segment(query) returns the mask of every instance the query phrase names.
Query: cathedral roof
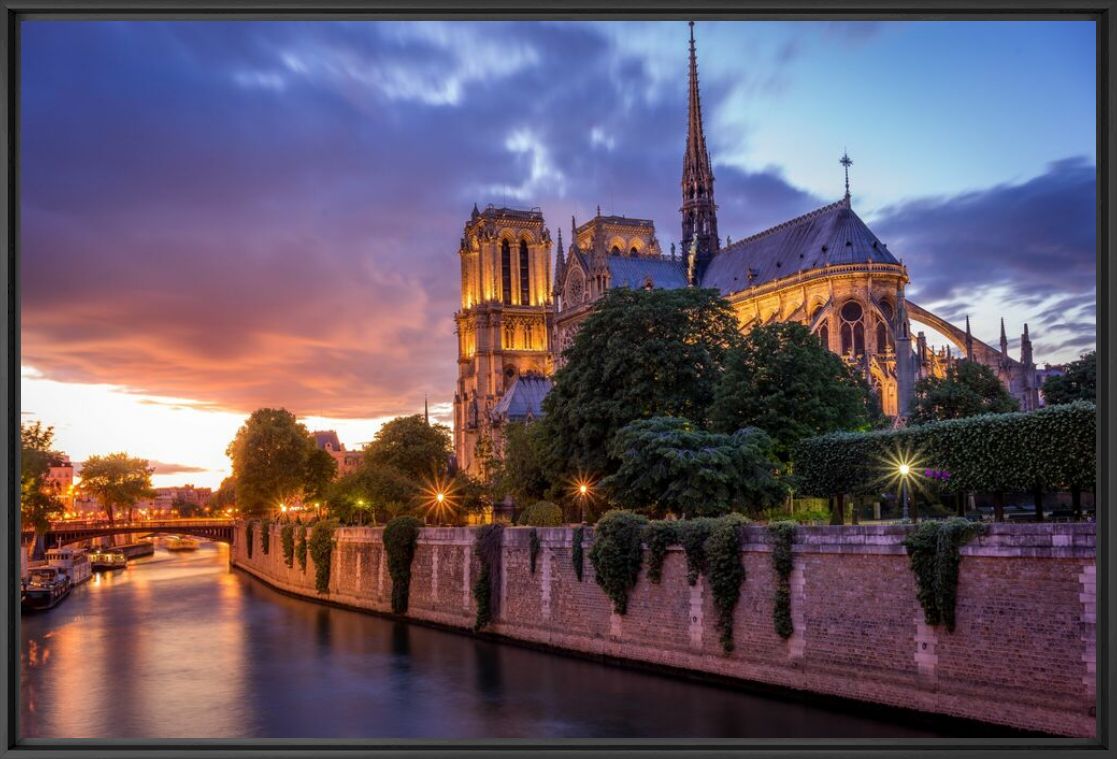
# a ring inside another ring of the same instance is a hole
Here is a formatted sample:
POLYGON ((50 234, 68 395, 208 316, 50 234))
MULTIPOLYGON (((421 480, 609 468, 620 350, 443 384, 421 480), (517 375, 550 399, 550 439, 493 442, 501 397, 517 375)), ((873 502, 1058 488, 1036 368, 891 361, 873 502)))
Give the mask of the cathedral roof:
POLYGON ((541 418, 542 414, 542 403, 552 386, 551 379, 535 373, 524 373, 517 377, 510 388, 505 392, 493 411, 493 415, 507 421, 522 421, 541 418))
POLYGON ((322 449, 332 448, 332 450, 338 451, 343 450, 336 431, 332 430, 325 431, 314 431, 311 434, 315 441, 317 448, 322 449))
POLYGON ((687 286, 685 262, 659 257, 608 256, 607 262, 611 278, 610 287, 628 287, 634 289, 645 287, 646 280, 650 279, 653 287, 668 289, 682 288, 687 286))
POLYGON ((713 257, 702 276, 701 283, 703 287, 718 289, 723 295, 740 291, 803 271, 836 265, 867 262, 898 265, 897 260, 850 207, 848 198, 821 208, 734 243, 713 257))

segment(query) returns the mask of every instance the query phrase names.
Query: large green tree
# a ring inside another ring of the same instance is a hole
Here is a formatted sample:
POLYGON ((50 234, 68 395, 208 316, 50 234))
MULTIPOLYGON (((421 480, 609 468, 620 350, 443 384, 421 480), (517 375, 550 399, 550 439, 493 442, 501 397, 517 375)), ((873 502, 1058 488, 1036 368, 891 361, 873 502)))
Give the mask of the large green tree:
POLYGON ((239 430, 227 449, 236 483, 236 501, 240 512, 245 515, 263 515, 276 508, 284 501, 304 494, 308 478, 308 468, 315 445, 306 427, 297 421, 295 415, 285 409, 262 408, 254 411, 239 430))
POLYGON ((428 482, 446 473, 452 449, 450 430, 445 425, 427 423, 421 414, 395 418, 382 426, 365 449, 365 459, 370 465, 391 467, 406 476, 421 482, 428 482))
POLYGON ((104 506, 110 524, 114 521, 115 509, 126 508, 128 521, 132 521, 132 509, 137 500, 154 495, 151 478, 154 469, 146 459, 132 457, 122 451, 102 456, 97 455, 91 456, 82 464, 80 489, 83 493, 96 497, 104 506))
POLYGON ((777 476, 777 464, 772 440, 759 428, 744 428, 729 434, 708 432, 697 428, 688 420, 671 417, 657 417, 630 423, 613 438, 611 456, 621 461, 619 469, 602 482, 613 503, 625 508, 659 517, 669 514, 687 518, 723 515, 732 511, 755 513, 780 502, 786 496, 786 489, 777 476))
POLYGON ((545 498, 550 485, 544 465, 545 439, 545 426, 537 422, 507 424, 505 431, 503 458, 496 489, 498 499, 510 494, 518 504, 528 504, 545 498))
POLYGON ((417 505, 420 484, 391 466, 366 462, 358 470, 336 480, 328 487, 325 499, 332 514, 344 523, 383 523, 394 516, 407 512, 417 505))
POLYGON ((20 496, 21 518, 24 525, 31 526, 39 536, 49 528, 51 520, 60 517, 63 512, 64 505, 48 480, 51 462, 60 455, 53 449, 53 427, 45 427, 39 422, 21 425, 21 492, 20 496))
POLYGON ((993 371, 985 365, 970 360, 959 360, 949 367, 943 377, 927 377, 916 382, 909 420, 912 424, 921 424, 941 420, 961 418, 983 414, 1017 411, 1019 407, 1017 400, 1009 393, 993 371))
POLYGON ((548 466, 552 482, 579 472, 591 475, 613 472, 619 464, 608 448, 615 433, 631 421, 658 416, 677 416, 704 426, 729 351, 741 341, 737 321, 730 305, 713 290, 686 288, 675 290, 613 289, 597 302, 564 355, 565 364, 554 376, 554 387, 544 402, 543 434, 546 441, 548 466))
POLYGON ((1085 354, 1078 360, 1068 363, 1064 375, 1048 377, 1041 388, 1046 405, 1064 404, 1082 400, 1096 402, 1096 352, 1092 351, 1085 354))
POLYGON ((725 372, 718 384, 710 414, 714 428, 726 433, 750 426, 762 429, 773 439, 777 455, 784 461, 788 461, 795 444, 802 438, 840 430, 866 429, 873 418, 879 416, 879 404, 865 382, 839 357, 822 346, 817 338, 802 324, 787 322, 754 327, 729 355, 725 372))

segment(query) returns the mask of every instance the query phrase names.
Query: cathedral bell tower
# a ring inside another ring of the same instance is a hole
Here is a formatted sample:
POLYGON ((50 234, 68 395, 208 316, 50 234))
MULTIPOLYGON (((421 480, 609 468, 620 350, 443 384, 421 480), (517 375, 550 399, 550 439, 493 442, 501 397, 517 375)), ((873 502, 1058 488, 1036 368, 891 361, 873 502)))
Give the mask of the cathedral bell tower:
POLYGON ((688 107, 688 128, 682 175, 682 251, 690 251, 693 245, 696 251, 697 276, 701 276, 706 263, 717 253, 720 247, 716 215, 717 206, 714 201, 714 179, 703 131, 694 34, 694 22, 690 22, 689 94, 688 107))
POLYGON ((465 228, 459 251, 461 270, 461 306, 455 317, 459 345, 458 356, 459 375, 454 400, 454 433, 455 455, 459 468, 473 475, 485 475, 486 460, 502 449, 502 440, 494 439, 492 411, 509 387, 523 374, 551 375, 550 336, 553 312, 550 290, 551 277, 550 264, 551 239, 540 211, 489 207, 480 212, 475 205, 465 228))

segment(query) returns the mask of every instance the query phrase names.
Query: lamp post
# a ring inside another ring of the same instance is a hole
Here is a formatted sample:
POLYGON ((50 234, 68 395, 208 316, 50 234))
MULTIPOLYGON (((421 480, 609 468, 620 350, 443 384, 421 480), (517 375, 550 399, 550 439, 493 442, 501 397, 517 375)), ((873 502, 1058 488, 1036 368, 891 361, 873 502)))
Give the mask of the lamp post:
POLYGON ((901 463, 897 469, 901 478, 902 514, 902 522, 906 523, 910 522, 908 491, 908 478, 910 475, 910 466, 906 463, 901 463))
POLYGON ((578 488, 580 509, 580 522, 585 522, 585 504, 589 491, 589 485, 584 482, 579 484, 578 488))

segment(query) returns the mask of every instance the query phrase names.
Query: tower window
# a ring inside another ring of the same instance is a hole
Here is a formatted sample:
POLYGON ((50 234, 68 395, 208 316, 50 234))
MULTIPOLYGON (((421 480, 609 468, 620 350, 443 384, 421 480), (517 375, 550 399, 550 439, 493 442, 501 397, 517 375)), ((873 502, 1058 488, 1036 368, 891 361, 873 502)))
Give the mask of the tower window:
POLYGON ((529 254, 526 240, 520 240, 519 263, 520 295, 520 303, 524 305, 530 304, 529 254))
POLYGON ((504 304, 511 304, 512 300, 511 273, 511 258, 509 241, 506 239, 502 241, 501 248, 502 291, 502 299, 504 304))

